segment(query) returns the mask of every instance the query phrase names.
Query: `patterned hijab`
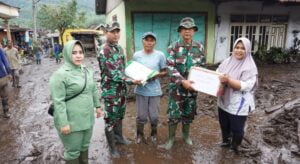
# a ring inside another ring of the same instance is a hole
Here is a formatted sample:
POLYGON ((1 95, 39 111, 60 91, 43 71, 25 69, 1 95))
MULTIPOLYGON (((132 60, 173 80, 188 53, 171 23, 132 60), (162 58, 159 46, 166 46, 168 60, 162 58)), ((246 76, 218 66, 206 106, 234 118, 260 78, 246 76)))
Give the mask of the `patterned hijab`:
MULTIPOLYGON (((245 56, 243 59, 239 60, 234 57, 234 54, 229 57, 222 62, 219 66, 218 70, 222 73, 228 74, 230 78, 232 78, 236 80, 245 81, 254 76, 258 76, 258 71, 255 63, 253 58, 251 54, 251 45, 250 40, 244 37, 241 37, 236 40, 233 47, 237 47, 235 46, 240 42, 242 42, 245 48, 245 56)), ((230 101, 230 97, 232 96, 234 89, 230 87, 225 87, 224 93, 220 98, 220 99, 225 106, 226 107, 229 105, 230 101)), ((256 83, 252 90, 254 92, 258 85, 258 82, 256 82, 256 83)))

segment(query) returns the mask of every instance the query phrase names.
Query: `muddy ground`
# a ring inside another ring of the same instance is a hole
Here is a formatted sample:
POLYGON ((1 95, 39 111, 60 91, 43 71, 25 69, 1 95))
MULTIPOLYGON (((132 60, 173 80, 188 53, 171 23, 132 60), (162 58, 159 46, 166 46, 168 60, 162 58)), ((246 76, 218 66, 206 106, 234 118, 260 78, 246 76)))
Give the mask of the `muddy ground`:
MULTIPOLYGON (((284 104, 300 97, 300 63, 285 65, 267 65, 259 67, 260 76, 259 85, 256 95, 257 109, 249 116, 247 121, 245 138, 241 147, 242 154, 236 155, 227 149, 221 148, 219 146, 221 136, 217 119, 216 104, 216 98, 199 93, 199 99, 198 114, 192 125, 191 135, 194 145, 190 146, 186 145, 181 138, 181 126, 177 127, 176 142, 173 148, 169 151, 162 150, 148 140, 148 144, 132 144, 127 147, 119 145, 118 149, 122 151, 122 158, 118 159, 112 159, 109 154, 104 133, 104 122, 102 118, 96 120, 89 156, 90 163, 100 164, 101 163, 128 163, 133 164, 146 163, 170 163, 174 164, 185 163, 271 163, 300 163, 300 154, 299 139, 297 133, 297 117, 300 121, 299 114, 299 103, 286 110, 284 104), (276 109, 271 107, 279 105, 276 109), (273 108, 275 112, 270 112, 273 108), (266 109, 270 113, 265 113, 266 109)), ((47 114, 47 110, 49 103, 50 96, 48 85, 49 78, 53 71, 59 67, 53 59, 44 58, 41 65, 28 64, 23 66, 24 73, 21 76, 22 89, 15 89, 9 86, 10 96, 10 109, 12 116, 9 120, 3 118, 1 106, 0 131, 0 164, 10 163, 8 164, 20 163, 24 164, 31 163, 64 163, 62 156, 63 148, 53 124, 53 118, 47 114)), ((135 137, 135 107, 134 100, 130 99, 127 106, 126 118, 124 120, 125 127, 124 128, 125 135, 129 140, 134 141, 135 137)), ((166 109, 168 100, 168 96, 164 95, 161 100, 160 121, 158 128, 158 144, 164 143, 167 138, 167 124, 166 109)), ((99 73, 96 60, 89 57, 86 61, 86 65, 92 67, 99 73)), ((149 137, 150 129, 147 125, 145 134, 149 137)))

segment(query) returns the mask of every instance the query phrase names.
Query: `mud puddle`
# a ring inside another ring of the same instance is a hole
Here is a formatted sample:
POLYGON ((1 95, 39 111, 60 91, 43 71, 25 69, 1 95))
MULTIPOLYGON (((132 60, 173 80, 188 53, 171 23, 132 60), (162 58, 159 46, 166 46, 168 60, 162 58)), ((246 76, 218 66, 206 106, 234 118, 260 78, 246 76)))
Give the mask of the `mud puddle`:
MULTIPOLYGON (((284 129, 287 127, 292 130, 295 130, 295 121, 296 117, 294 113, 286 113, 277 117, 282 123, 275 123, 265 119, 272 116, 264 111, 276 105, 287 103, 300 96, 300 78, 299 65, 293 65, 266 66, 260 67, 260 86, 256 94, 257 102, 257 109, 248 119, 246 127, 246 132, 245 139, 241 147, 243 152, 241 155, 236 155, 227 149, 220 148, 218 144, 221 140, 219 125, 217 120, 216 103, 216 98, 200 94, 198 102, 198 113, 191 127, 191 137, 194 143, 194 146, 189 146, 184 143, 181 136, 181 126, 177 127, 176 139, 174 147, 169 151, 159 149, 157 145, 163 144, 167 139, 168 134, 166 110, 167 106, 168 98, 166 94, 161 99, 160 122, 158 126, 158 144, 151 143, 149 138, 150 134, 150 125, 146 125, 145 132, 147 137, 148 144, 135 144, 135 121, 136 111, 134 100, 129 100, 124 121, 124 132, 126 137, 134 143, 126 147, 119 144, 118 148, 122 153, 122 158, 118 159, 111 159, 108 150, 104 133, 104 123, 103 119, 97 119, 94 128, 93 136, 89 154, 90 163, 152 163, 225 163, 272 163, 282 161, 289 163, 299 162, 299 140, 289 138, 283 138, 277 141, 276 139, 280 138, 285 135, 285 130, 277 131, 278 126, 284 129), (267 126, 270 126, 273 130, 268 131, 264 131, 267 126), (294 150, 286 153, 281 153, 291 148, 294 150)), ((61 143, 58 138, 56 130, 53 125, 53 118, 47 114, 47 110, 49 103, 49 91, 48 84, 49 78, 53 71, 59 67, 53 59, 44 58, 41 65, 27 65, 23 67, 24 73, 21 77, 22 88, 18 90, 9 86, 10 94, 10 102, 12 117, 8 120, 0 117, 0 163, 7 163, 11 164, 18 163, 64 163, 62 156, 63 148, 61 143)), ((86 64, 96 70, 98 70, 98 64, 96 60, 92 58, 87 58, 86 64)), ((96 71, 97 75, 100 71, 96 71)), ((299 111, 298 107, 295 111, 299 111)))

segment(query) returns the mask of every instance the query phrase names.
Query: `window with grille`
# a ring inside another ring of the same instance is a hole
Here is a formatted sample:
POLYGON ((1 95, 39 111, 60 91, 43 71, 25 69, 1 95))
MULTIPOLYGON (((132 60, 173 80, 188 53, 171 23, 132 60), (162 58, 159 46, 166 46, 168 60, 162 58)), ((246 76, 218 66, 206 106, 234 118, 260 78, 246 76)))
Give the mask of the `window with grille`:
POLYGON ((235 40, 240 37, 246 37, 250 40, 252 44, 251 51, 253 52, 257 51, 259 47, 264 47, 268 49, 271 47, 284 47, 286 36, 286 30, 288 18, 287 16, 281 16, 275 15, 277 16, 267 15, 231 15, 230 36, 230 47, 229 52, 231 53, 233 50, 233 45, 235 40))

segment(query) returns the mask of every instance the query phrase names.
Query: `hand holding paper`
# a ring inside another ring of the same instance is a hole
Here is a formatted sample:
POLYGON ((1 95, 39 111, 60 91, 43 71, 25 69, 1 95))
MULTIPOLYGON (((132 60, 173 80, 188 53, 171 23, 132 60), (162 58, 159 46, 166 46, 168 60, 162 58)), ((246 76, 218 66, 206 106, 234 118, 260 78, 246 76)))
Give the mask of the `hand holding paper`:
POLYGON ((182 80, 181 82, 184 88, 188 90, 194 90, 193 86, 191 85, 195 82, 188 80, 182 80))
POLYGON ((196 67, 192 67, 190 71, 188 79, 194 82, 193 84, 192 82, 192 87, 197 91, 205 93, 213 96, 217 96, 221 84, 220 81, 219 77, 221 74, 214 71, 209 70, 204 68, 196 67))
POLYGON ((143 83, 141 81, 143 80, 133 80, 132 82, 134 83, 132 84, 139 85, 143 83))
POLYGON ((153 77, 159 73, 160 72, 152 70, 145 66, 135 61, 130 61, 127 65, 125 69, 125 75, 135 80, 140 80, 141 84, 145 85, 147 81, 147 80, 153 77))
POLYGON ((229 80, 229 76, 227 74, 223 74, 219 76, 220 82, 223 84, 227 84, 229 80))

